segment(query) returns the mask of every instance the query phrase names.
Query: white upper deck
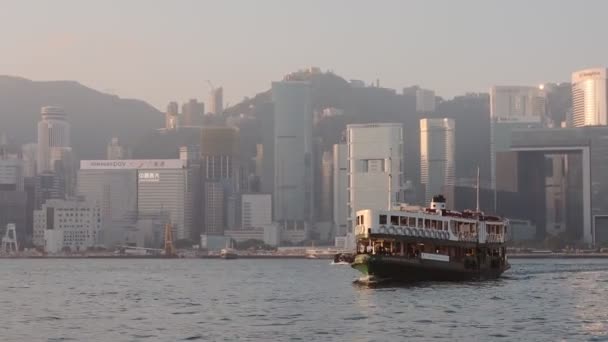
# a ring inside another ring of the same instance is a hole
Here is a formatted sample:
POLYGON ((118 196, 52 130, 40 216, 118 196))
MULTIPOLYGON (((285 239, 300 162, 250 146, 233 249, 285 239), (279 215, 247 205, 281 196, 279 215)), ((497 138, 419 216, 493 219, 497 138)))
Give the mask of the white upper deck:
POLYGON ((366 239, 378 235, 401 237, 409 237, 425 239, 447 240, 457 242, 493 243, 504 243, 506 239, 506 233, 508 225, 508 221, 498 217, 485 215, 478 212, 457 212, 437 209, 414 207, 402 207, 397 210, 379 210, 369 209, 357 211, 356 216, 355 234, 357 239, 366 239))

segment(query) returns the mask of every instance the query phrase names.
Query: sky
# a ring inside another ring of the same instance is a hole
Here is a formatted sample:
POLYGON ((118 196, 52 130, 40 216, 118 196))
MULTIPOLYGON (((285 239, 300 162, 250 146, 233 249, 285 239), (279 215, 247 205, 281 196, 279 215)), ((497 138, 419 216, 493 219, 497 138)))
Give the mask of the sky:
POLYGON ((183 102, 192 97, 208 102, 209 80, 216 86, 224 86, 225 102, 234 103, 269 88, 271 82, 290 72, 313 66, 332 71, 348 79, 359 79, 369 82, 379 79, 381 86, 398 89, 415 84, 435 90, 438 95, 448 98, 471 91, 486 91, 491 85, 535 85, 546 82, 569 81, 571 72, 583 68, 608 65, 608 1, 510 0, 414 1, 396 0, 54 0, 0 0, 0 74, 18 76, 36 80, 74 80, 96 89, 123 97, 143 99, 161 110, 172 100, 183 102))

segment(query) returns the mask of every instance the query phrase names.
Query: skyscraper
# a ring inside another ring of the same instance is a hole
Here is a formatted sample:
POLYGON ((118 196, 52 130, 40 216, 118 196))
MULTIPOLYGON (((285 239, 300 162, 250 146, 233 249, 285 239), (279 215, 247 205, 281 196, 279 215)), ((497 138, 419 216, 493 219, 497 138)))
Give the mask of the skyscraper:
POLYGON ((344 143, 333 145, 333 218, 334 230, 337 236, 344 236, 347 232, 348 215, 347 196, 348 181, 347 183, 348 172, 347 145, 344 143))
POLYGON ((371 124, 351 124, 347 126, 348 190, 347 189, 349 227, 347 248, 354 248, 354 236, 352 236, 353 221, 355 217, 356 211, 364 209, 382 209, 391 207, 398 202, 403 189, 403 130, 402 123, 373 123, 371 124))
POLYGON ((219 115, 223 113, 223 89, 224 88, 220 87, 218 88, 214 88, 211 90, 210 97, 210 103, 211 107, 210 109, 211 113, 216 114, 214 115, 219 115))
POLYGON ((238 129, 231 127, 203 127, 201 135, 201 178, 203 186, 203 219, 205 232, 209 235, 222 235, 227 224, 232 221, 228 216, 228 199, 232 198, 233 194, 239 192, 239 159, 238 155, 239 139, 238 129))
POLYGON ((179 125, 179 110, 178 103, 176 102, 170 102, 167 107, 165 118, 166 118, 165 127, 168 130, 172 130, 176 129, 179 125))
POLYGON ((445 118, 443 119, 420 119, 420 130, 421 182, 425 188, 425 202, 429 204, 433 196, 440 194, 445 194, 446 186, 453 186, 455 179, 455 150, 454 131, 455 125, 453 120, 445 118))
POLYGON ((202 117, 204 113, 204 103, 200 102, 200 103, 195 99, 191 99, 182 105, 182 116, 180 122, 180 126, 198 126, 202 124, 202 117))
POLYGON ((491 184, 492 189, 496 189, 496 177, 497 153, 509 151, 510 146, 510 140, 511 132, 515 129, 531 127, 539 127, 546 120, 547 108, 546 92, 539 87, 523 86, 493 86, 490 90, 490 111, 491 121, 490 126, 490 138, 491 184))
POLYGON ((573 127, 608 125, 608 89, 607 68, 596 68, 594 69, 588 69, 577 71, 572 74, 572 99, 573 103, 572 118, 573 127))
POLYGON ((24 177, 35 177, 36 173, 37 153, 37 143, 30 143, 28 144, 24 144, 21 149, 22 151, 22 156, 24 167, 24 177))
POLYGON ((527 86, 493 86, 490 90, 490 110, 492 118, 535 117, 544 118, 546 111, 546 95, 542 88, 527 86))
POLYGON ((42 117, 38 124, 37 172, 40 173, 51 171, 55 171, 51 162, 51 152, 54 147, 70 147, 70 128, 65 111, 60 107, 46 106, 48 107, 42 107, 41 112, 42 117))
POLYGON ((416 111, 420 113, 431 113, 435 111, 436 106, 436 102, 435 93, 433 90, 421 89, 416 89, 416 111))
POLYGON ((294 221, 311 222, 313 217, 313 193, 312 127, 313 119, 311 93, 311 86, 309 82, 301 81, 283 81, 272 83, 272 99, 274 103, 274 177, 274 213, 276 221, 294 221))

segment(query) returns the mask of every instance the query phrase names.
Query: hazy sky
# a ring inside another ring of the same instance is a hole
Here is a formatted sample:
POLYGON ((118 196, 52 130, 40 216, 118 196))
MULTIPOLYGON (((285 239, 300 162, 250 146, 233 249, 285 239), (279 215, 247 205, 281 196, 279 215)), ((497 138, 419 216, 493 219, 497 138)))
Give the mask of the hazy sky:
POLYGON ((439 95, 449 97, 468 91, 485 91, 493 84, 536 84, 547 81, 566 81, 574 69, 608 65, 608 1, 481 0, 477 1, 335 0, 158 0, 0 0, 0 74, 16 75, 37 80, 76 80, 88 86, 124 97, 140 98, 163 110, 169 100, 183 101, 194 96, 207 102, 209 88, 205 80, 224 86, 225 98, 232 103, 270 87, 270 80, 279 80, 285 73, 310 66, 333 70, 348 79, 361 79, 370 82, 378 78, 383 86, 395 88, 416 84, 436 90, 439 95))

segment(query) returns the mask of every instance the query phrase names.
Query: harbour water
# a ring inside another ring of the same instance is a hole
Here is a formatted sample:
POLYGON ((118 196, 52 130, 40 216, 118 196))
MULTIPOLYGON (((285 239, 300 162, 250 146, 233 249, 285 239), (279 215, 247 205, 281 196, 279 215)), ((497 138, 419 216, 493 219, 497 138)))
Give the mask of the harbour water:
POLYGON ((500 280, 477 283, 431 283, 373 288, 352 284, 360 275, 348 266, 331 265, 327 260, 29 260, 0 260, 0 341, 271 341, 500 341, 591 341, 608 340, 608 259, 512 260, 513 268, 500 280))

